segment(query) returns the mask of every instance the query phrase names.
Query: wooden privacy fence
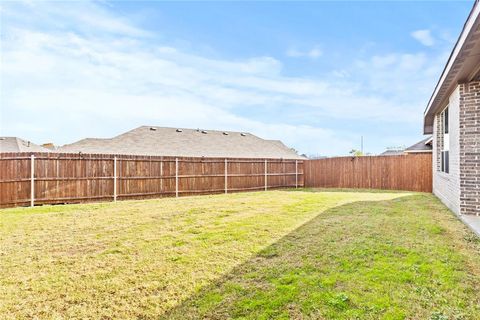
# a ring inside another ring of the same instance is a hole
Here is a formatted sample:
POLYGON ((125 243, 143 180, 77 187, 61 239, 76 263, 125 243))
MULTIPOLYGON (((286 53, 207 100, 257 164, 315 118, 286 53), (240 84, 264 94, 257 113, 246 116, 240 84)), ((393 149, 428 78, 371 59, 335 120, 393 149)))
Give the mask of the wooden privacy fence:
POLYGON ((394 156, 340 157, 315 160, 257 159, 162 157, 90 154, 30 153, 0 153, 0 207, 6 207, 45 204, 87 202, 96 201, 115 201, 119 199, 138 199, 155 197, 221 193, 288 187, 358 188, 402 190, 432 192, 432 154, 421 154, 394 156))
POLYGON ((24 206, 28 205, 101 201, 115 201, 119 199, 136 199, 154 197, 220 193, 288 187, 303 187, 303 160, 274 159, 193 158, 179 157, 137 156, 94 154, 27 153, 0 153, 0 207, 24 206))
POLYGON ((305 187, 344 188, 361 188, 402 190, 428 192, 432 192, 432 155, 428 153, 424 154, 414 154, 394 156, 374 156, 352 157, 339 157, 305 161, 304 170, 305 187))

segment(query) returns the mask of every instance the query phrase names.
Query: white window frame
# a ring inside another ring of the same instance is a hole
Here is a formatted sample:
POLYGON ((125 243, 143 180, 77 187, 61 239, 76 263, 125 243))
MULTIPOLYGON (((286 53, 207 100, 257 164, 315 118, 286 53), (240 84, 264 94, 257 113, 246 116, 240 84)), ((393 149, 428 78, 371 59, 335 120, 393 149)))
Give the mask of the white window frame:
POLYGON ((450 136, 450 118, 449 105, 440 113, 441 121, 441 133, 443 137, 443 142, 441 152, 441 167, 440 165, 441 172, 448 174, 450 170, 449 166, 450 136))

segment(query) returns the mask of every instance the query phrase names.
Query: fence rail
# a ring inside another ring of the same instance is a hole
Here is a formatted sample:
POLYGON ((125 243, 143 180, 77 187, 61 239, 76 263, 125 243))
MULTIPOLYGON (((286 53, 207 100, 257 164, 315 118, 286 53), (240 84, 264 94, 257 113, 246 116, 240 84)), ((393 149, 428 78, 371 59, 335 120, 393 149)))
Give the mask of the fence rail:
POLYGON ((304 169, 305 173, 305 187, 344 188, 360 188, 401 190, 427 192, 432 192, 432 154, 408 154, 410 155, 388 156, 342 157, 330 158, 305 161, 304 169))
POLYGON ((0 157, 0 207, 20 206, 46 204, 100 201, 115 201, 119 199, 137 199, 154 197, 233 192, 303 186, 303 167, 304 161, 287 159, 237 159, 137 156, 94 154, 24 153, 2 153, 0 157))

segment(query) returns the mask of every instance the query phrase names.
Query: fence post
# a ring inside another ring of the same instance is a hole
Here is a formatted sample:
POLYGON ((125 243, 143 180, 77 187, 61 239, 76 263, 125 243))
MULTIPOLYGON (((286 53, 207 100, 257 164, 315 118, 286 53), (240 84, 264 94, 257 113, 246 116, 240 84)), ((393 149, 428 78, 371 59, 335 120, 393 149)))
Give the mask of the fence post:
POLYGON ((228 165, 228 161, 225 157, 225 166, 224 170, 225 180, 224 185, 225 183, 225 194, 229 193, 228 192, 228 171, 227 167, 228 165))
POLYGON ((265 159, 265 163, 264 168, 265 176, 264 181, 265 179, 265 192, 267 189, 267 182, 268 184, 267 179, 267 159, 265 159))
POLYGON ((117 158, 115 155, 114 159, 113 174, 113 201, 116 202, 117 200, 117 158))
POLYGON ((30 206, 33 207, 34 205, 35 185, 34 187, 34 165, 35 157, 32 153, 31 158, 31 178, 30 176, 31 184, 31 193, 30 206))
POLYGON ((179 192, 178 187, 179 189, 178 172, 178 158, 175 158, 175 194, 177 198, 179 194, 179 192))
POLYGON ((298 160, 295 160, 295 188, 298 188, 298 160))

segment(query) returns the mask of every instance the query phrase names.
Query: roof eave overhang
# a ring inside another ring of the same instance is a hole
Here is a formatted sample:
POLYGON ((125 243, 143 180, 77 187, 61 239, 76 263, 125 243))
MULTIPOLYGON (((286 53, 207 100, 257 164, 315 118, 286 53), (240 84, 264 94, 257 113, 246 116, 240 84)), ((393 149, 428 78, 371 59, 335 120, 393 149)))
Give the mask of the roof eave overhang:
POLYGON ((429 134, 433 133, 433 127, 434 117, 447 103, 449 96, 459 83, 470 81, 478 77, 479 73, 480 51, 479 33, 480 19, 479 20, 480 9, 479 0, 476 0, 468 18, 450 56, 431 97, 424 113, 424 134, 429 134))

